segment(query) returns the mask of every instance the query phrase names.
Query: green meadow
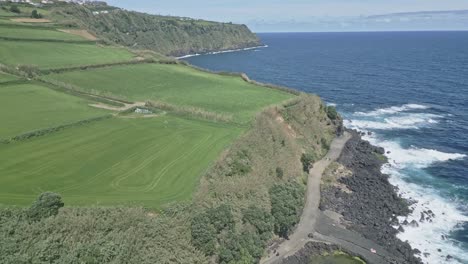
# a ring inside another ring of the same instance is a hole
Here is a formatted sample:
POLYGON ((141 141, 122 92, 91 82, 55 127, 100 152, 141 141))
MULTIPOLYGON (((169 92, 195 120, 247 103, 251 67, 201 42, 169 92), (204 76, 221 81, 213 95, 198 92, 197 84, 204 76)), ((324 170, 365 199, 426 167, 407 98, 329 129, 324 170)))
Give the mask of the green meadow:
POLYGON ((134 55, 125 49, 121 48, 100 46, 95 44, 85 44, 38 41, 0 41, 0 63, 13 66, 18 65, 34 65, 42 69, 60 68, 96 64, 101 64, 128 61, 132 59, 134 55))
POLYGON ((53 191, 61 194, 66 204, 75 206, 96 205, 141 205, 157 209, 166 202, 189 200, 202 174, 220 154, 242 131, 238 128, 206 122, 177 118, 169 115, 152 118, 132 119, 114 118, 65 130, 41 137, 0 146, 0 159, 2 163, 0 170, 0 204, 27 206, 39 194, 45 191, 53 191))
POLYGON ((13 75, 1 72, 0 73, 0 83, 8 82, 11 81, 18 80, 18 77, 17 77, 13 75))
POLYGON ((37 28, 21 26, 8 25, 4 25, 0 24, 0 36, 2 37, 24 39, 39 39, 62 40, 71 40, 75 41, 86 40, 80 36, 58 31, 58 30, 51 28, 43 27, 45 28, 37 28))
MULTIPOLYGON (((34 84, 20 84, 16 85, 0 85, 0 121, 2 125, 0 129, 0 139, 7 139, 18 135, 37 130, 68 124, 82 120, 105 115, 109 113, 108 111, 93 108, 87 105, 91 102, 70 95, 55 91, 46 87, 41 86, 34 84)), ((2 76, 0 74, 0 81, 2 76)))
POLYGON ((47 75, 47 79, 69 83, 83 91, 99 94, 109 95, 133 101, 158 101, 180 106, 187 106, 199 108, 216 113, 232 115, 235 122, 248 122, 255 113, 267 106, 281 102, 293 97, 293 95, 282 91, 264 88, 247 83, 239 77, 225 76, 203 72, 186 66, 159 64, 139 64, 133 65, 115 66, 89 70, 83 70, 47 75))

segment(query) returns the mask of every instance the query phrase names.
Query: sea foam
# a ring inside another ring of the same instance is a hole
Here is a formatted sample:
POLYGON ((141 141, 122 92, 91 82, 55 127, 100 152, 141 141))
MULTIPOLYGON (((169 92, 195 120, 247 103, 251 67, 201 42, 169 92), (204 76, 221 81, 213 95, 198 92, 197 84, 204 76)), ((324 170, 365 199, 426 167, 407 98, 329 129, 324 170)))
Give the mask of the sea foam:
POLYGON ((400 225, 405 221, 410 222, 414 220, 418 223, 418 226, 403 225, 404 231, 397 235, 403 241, 407 241, 415 248, 419 249, 423 254, 419 255, 425 263, 432 264, 447 263, 468 263, 468 252, 457 245, 455 241, 450 240, 450 232, 454 231, 460 223, 467 222, 468 218, 460 209, 460 204, 445 197, 435 189, 428 185, 424 186, 407 181, 419 174, 425 177, 433 177, 423 171, 428 167, 437 162, 445 162, 451 160, 457 160, 466 158, 465 154, 443 152, 433 149, 418 148, 414 146, 404 147, 398 140, 387 140, 379 136, 379 130, 406 129, 417 129, 437 124, 442 116, 420 112, 430 107, 414 104, 378 109, 367 113, 360 112, 352 114, 351 119, 345 122, 345 126, 364 132, 373 132, 362 137, 375 145, 385 148, 389 163, 382 167, 382 173, 390 175, 390 182, 399 189, 399 194, 404 198, 415 202, 410 208, 414 211, 407 217, 399 217, 400 225), (428 220, 421 221, 421 213, 430 211, 436 216, 428 220), (446 259, 448 255, 455 257, 450 262, 446 259))

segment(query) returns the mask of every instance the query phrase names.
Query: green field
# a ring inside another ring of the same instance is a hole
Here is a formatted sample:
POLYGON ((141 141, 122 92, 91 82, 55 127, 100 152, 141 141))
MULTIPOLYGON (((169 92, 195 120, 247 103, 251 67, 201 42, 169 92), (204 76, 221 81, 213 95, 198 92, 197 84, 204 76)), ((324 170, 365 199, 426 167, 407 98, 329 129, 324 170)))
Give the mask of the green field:
POLYGON ((0 128, 0 139, 7 139, 14 136, 35 130, 48 128, 71 123, 90 118, 106 115, 108 111, 93 108, 88 106, 89 102, 80 98, 62 93, 34 84, 22 84, 18 85, 0 85, 0 121, 2 125, 0 128))
POLYGON ((28 17, 30 16, 32 11, 35 10, 36 10, 41 14, 44 16, 48 16, 50 13, 50 11, 43 9, 35 7, 28 6, 22 5, 18 5, 16 4, 19 8, 21 12, 20 14, 14 13, 9 11, 10 5, 2 5, 2 7, 4 6, 8 9, 6 10, 2 9, 4 8, 0 8, 0 16, 11 17, 21 16, 22 17, 28 17))
POLYGON ((224 76, 206 73, 189 67, 178 65, 152 64, 118 66, 82 71, 77 71, 48 75, 46 78, 69 83, 85 91, 100 94, 112 95, 134 101, 156 100, 181 106, 191 106, 218 113, 233 115, 235 122, 246 122, 251 119, 254 114, 266 106, 281 102, 293 97, 293 95, 280 91, 261 87, 250 84, 237 77, 224 76))
POLYGON ((37 29, 30 27, 26 27, 7 25, 0 25, 0 36, 3 37, 25 39, 41 39, 64 40, 87 40, 79 36, 58 31, 52 28, 48 29, 49 28, 37 28, 37 29))
POLYGON ((8 65, 34 65, 44 69, 68 67, 95 64, 101 64, 127 61, 131 60, 135 55, 122 48, 104 47, 93 44, 81 44, 53 42, 31 41, 0 41, 0 63, 8 65))
POLYGON ((170 116, 161 116, 156 118, 132 119, 115 118, 65 130, 35 139, 0 146, 0 159, 2 163, 0 170, 0 205, 28 205, 40 192, 52 191, 62 194, 67 205, 127 205, 134 204, 157 208, 165 203, 173 201, 189 200, 201 175, 231 141, 238 136, 241 130, 233 127, 217 125, 207 122, 181 119, 170 116))
POLYGON ((0 83, 2 83, 16 80, 19 78, 17 77, 6 73, 0 72, 0 83))

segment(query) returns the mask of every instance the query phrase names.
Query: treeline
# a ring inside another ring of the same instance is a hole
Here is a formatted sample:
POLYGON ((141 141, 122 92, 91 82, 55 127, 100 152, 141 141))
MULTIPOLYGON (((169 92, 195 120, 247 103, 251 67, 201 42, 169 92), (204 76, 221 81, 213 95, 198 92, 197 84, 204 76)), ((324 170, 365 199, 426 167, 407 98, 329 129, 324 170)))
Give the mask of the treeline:
POLYGON ((259 39, 244 25, 238 25, 230 23, 221 23, 174 17, 153 15, 117 9, 111 11, 107 14, 93 14, 92 10, 83 6, 71 5, 64 8, 60 9, 60 13, 68 18, 72 18, 74 23, 91 31, 101 38, 117 44, 137 49, 146 49, 156 51, 162 54, 176 56, 214 51, 245 48, 260 45, 259 39))

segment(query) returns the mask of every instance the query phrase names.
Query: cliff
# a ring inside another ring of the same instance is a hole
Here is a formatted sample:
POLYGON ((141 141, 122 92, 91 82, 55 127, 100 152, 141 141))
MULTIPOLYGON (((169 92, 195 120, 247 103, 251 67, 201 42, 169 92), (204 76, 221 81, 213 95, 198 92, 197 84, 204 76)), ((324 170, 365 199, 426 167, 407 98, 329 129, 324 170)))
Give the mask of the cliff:
POLYGON ((229 23, 221 23, 187 18, 153 15, 119 9, 112 7, 105 8, 105 10, 97 11, 91 6, 68 5, 56 12, 68 19, 68 24, 85 28, 94 33, 100 38, 116 44, 137 49, 153 50, 165 55, 178 56, 197 53, 202 53, 258 46, 260 42, 257 36, 249 30, 248 26, 229 23))

